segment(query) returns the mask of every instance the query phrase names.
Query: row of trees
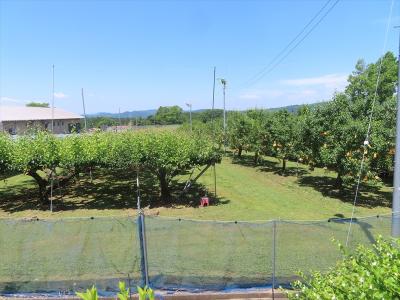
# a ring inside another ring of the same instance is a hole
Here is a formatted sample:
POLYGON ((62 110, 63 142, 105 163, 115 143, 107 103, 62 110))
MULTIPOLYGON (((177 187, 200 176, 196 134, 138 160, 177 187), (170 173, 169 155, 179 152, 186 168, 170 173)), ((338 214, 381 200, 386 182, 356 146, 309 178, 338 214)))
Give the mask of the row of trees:
POLYGON ((344 181, 351 181, 358 177, 361 158, 365 156, 364 172, 362 176, 365 180, 377 178, 378 175, 387 175, 392 171, 393 165, 396 107, 395 97, 397 78, 397 63, 394 55, 389 52, 382 57, 381 76, 376 90, 376 85, 380 61, 368 65, 362 60, 358 61, 355 69, 348 79, 348 85, 343 93, 335 93, 331 101, 302 107, 295 113, 291 113, 286 110, 275 111, 261 110, 251 110, 244 112, 231 112, 228 116, 228 130, 225 137, 222 129, 221 120, 205 124, 197 123, 196 129, 203 136, 208 133, 213 136, 222 148, 224 142, 241 156, 243 151, 249 151, 254 153, 254 163, 257 164, 260 154, 268 155, 276 157, 282 161, 282 170, 285 171, 287 159, 309 164, 311 168, 318 166, 337 171, 337 184, 340 188, 344 181), (372 108, 375 97, 370 135, 366 136, 370 116, 372 108), (364 145, 364 141, 368 141, 368 145, 364 145))
POLYGON ((14 140, 5 135, 0 135, 0 175, 6 175, 12 173, 24 173, 32 177, 37 183, 41 200, 44 205, 48 202, 50 185, 52 178, 57 181, 57 186, 62 186, 80 173, 95 168, 130 170, 145 170, 158 178, 161 198, 165 201, 170 197, 170 183, 173 177, 197 166, 218 162, 220 159, 219 154, 214 151, 211 142, 205 140, 201 142, 182 132, 162 130, 152 131, 113 133, 104 133, 73 135, 63 138, 58 138, 46 132, 39 132, 35 134, 20 137, 14 140))

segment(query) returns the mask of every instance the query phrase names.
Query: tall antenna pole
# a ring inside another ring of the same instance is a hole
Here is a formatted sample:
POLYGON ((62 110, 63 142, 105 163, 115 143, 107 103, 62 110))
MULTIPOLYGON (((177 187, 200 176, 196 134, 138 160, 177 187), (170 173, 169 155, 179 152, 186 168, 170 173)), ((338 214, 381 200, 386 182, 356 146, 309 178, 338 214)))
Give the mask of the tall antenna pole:
MULTIPOLYGON (((51 115, 51 130, 53 135, 54 133, 54 105, 55 81, 55 77, 54 75, 55 71, 55 67, 53 63, 52 68, 52 96, 51 115)), ((51 171, 51 177, 50 196, 50 212, 53 212, 53 195, 54 175, 54 168, 52 168, 51 171)))
POLYGON ((215 142, 215 130, 214 117, 215 99, 215 90, 216 72, 216 68, 214 65, 213 78, 213 86, 212 103, 212 109, 211 116, 213 128, 213 139, 215 142))
MULTIPOLYGON (((212 119, 213 131, 213 143, 215 143, 215 126, 214 117, 215 99, 215 91, 216 73, 216 68, 214 65, 213 80, 213 86, 212 105, 212 113, 211 115, 212 119)), ((217 196, 217 192, 216 173, 216 166, 214 162, 213 166, 214 180, 214 194, 216 198, 217 196)))
MULTIPOLYGON (((119 107, 118 115, 119 123, 119 128, 121 125, 121 118, 120 109, 119 107)), ((117 130, 118 132, 118 129, 117 130)))
POLYGON ((141 205, 140 190, 139 173, 139 167, 137 167, 136 179, 137 189, 137 208, 140 212, 141 209, 141 205))
POLYGON ((190 127, 192 133, 192 104, 190 104, 190 127))
MULTIPOLYGON (((392 236, 397 238, 400 237, 400 33, 399 35, 399 45, 398 68, 398 74, 397 97, 397 107, 396 130, 395 158, 394 177, 394 189, 393 193, 392 216, 392 236)), ((395 27, 400 29, 400 26, 395 27)))
POLYGON ((55 82, 54 78, 55 78, 54 72, 55 74, 55 67, 53 63, 52 68, 52 101, 51 116, 52 120, 51 121, 51 130, 54 135, 54 98, 55 88, 54 90, 55 82))
POLYGON ((223 87, 223 121, 224 145, 224 152, 226 152, 226 117, 226 86, 227 82, 224 78, 220 79, 221 83, 223 87))
POLYGON ((84 91, 82 87, 81 93, 82 97, 82 102, 84 115, 85 129, 85 133, 87 130, 87 119, 85 105, 84 95, 84 91))
POLYGON ((189 108, 189 116, 190 128, 191 133, 192 131, 192 104, 190 103, 186 103, 186 106, 190 107, 189 108))

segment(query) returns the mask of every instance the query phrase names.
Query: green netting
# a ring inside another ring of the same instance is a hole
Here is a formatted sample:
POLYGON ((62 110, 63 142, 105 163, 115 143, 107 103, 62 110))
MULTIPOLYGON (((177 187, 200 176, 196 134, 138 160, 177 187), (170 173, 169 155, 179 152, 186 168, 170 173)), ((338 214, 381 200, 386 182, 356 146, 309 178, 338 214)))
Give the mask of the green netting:
MULTIPOLYGON (((277 222, 276 237, 276 279, 278 283, 284 285, 298 278, 297 274, 300 271, 307 275, 311 270, 324 272, 327 271, 343 258, 342 254, 339 250, 338 246, 338 242, 345 246, 349 225, 349 219, 331 219, 330 221, 312 222, 299 222, 281 221, 277 222)), ((360 218, 354 219, 352 224, 348 246, 350 250, 355 249, 360 244, 367 245, 375 242, 375 239, 380 235, 386 237, 390 237, 391 220, 391 216, 373 216, 375 217, 360 218)))
MULTIPOLYGON (((95 283, 101 291, 115 290, 119 280, 130 281, 130 285, 135 286, 144 282, 144 262, 146 257, 150 285, 155 288, 202 289, 219 289, 239 287, 257 287, 271 285, 275 277, 276 286, 285 285, 297 278, 297 272, 301 271, 307 274, 312 270, 325 272, 343 257, 332 237, 344 245, 349 227, 349 220, 333 219, 329 221, 309 222, 277 221, 253 223, 245 222, 228 222, 198 221, 146 216, 144 230, 145 242, 146 247, 141 247, 139 228, 137 218, 124 217, 118 218, 78 218, 58 220, 24 220, 0 219, 0 293, 51 292, 82 290, 95 283)), ((391 216, 375 216, 366 218, 357 218, 352 225, 349 247, 353 249, 359 244, 369 245, 374 242, 378 235, 390 237, 391 216)))
POLYGON ((210 222, 166 219, 155 217, 146 217, 146 229, 147 251, 149 278, 152 286, 163 288, 219 288, 264 286, 271 281, 272 271, 272 222, 256 224, 241 222, 210 222))
POLYGON ((0 219, 0 292, 25 292, 74 290, 85 288, 94 283, 102 290, 115 289, 120 279, 126 280, 128 276, 134 281, 138 282, 140 278, 140 254, 138 240, 138 230, 135 218, 121 217, 123 218, 98 218, 54 220, 22 220, 0 219))

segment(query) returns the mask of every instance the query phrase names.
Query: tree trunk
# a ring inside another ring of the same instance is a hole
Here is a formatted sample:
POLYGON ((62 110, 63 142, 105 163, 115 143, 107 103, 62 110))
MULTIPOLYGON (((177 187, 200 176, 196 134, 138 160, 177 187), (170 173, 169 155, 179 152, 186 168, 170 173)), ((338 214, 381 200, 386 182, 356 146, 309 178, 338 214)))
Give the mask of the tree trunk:
POLYGON ((260 152, 256 151, 254 157, 254 164, 257 165, 258 163, 259 157, 259 153, 260 152))
POLYGON ((166 172, 164 171, 160 171, 158 175, 158 177, 160 184, 160 193, 161 199, 165 204, 170 198, 170 196, 169 183, 166 177, 166 172))
MULTIPOLYGON (((39 195, 40 201, 42 205, 49 205, 50 203, 49 196, 50 192, 50 188, 48 187, 50 184, 50 180, 52 179, 47 180, 40 176, 37 172, 37 170, 32 170, 27 173, 27 174, 32 177, 33 177, 37 184, 39 188, 39 195)), ((58 182, 58 188, 63 187, 67 185, 70 181, 71 179, 75 177, 75 173, 68 174, 70 175, 54 178, 59 181, 58 182)))
POLYGON ((337 177, 335 181, 335 186, 341 190, 342 190, 343 186, 343 180, 340 172, 339 171, 337 177))
POLYGON ((285 172, 286 168, 286 158, 283 158, 282 161, 282 172, 285 172))
POLYGON ((50 204, 49 203, 49 199, 48 190, 47 188, 48 182, 47 180, 42 178, 37 172, 37 170, 32 170, 28 172, 28 175, 32 177, 36 182, 39 188, 39 196, 41 204, 46 205, 50 204))
POLYGON ((241 157, 242 153, 242 149, 243 150, 241 146, 239 146, 238 149, 238 157, 241 157))

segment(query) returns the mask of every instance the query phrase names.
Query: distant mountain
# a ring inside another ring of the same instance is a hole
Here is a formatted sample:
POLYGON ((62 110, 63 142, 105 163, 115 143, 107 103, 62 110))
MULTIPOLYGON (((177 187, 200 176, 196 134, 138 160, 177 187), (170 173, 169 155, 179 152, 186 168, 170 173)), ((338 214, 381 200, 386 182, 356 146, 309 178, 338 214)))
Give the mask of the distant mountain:
MULTIPOLYGON (((146 118, 149 116, 154 115, 158 111, 155 109, 149 109, 151 110, 131 111, 121 112, 120 114, 116 113, 101 112, 93 114, 86 115, 90 118, 100 117, 117 118, 121 117, 122 118, 134 118, 139 117, 146 118)), ((303 105, 289 105, 291 106, 287 106, 275 108, 268 108, 265 110, 272 111, 286 110, 289 112, 294 113, 298 111, 303 105)), ((191 112, 196 113, 197 113, 209 110, 210 109, 197 109, 199 110, 194 110, 191 112)), ((309 104, 307 105, 312 106, 318 105, 325 102, 321 102, 317 103, 309 104)), ((184 111, 187 112, 189 111, 184 111)))
MULTIPOLYGON (((291 113, 296 113, 301 107, 305 105, 305 104, 303 105, 293 105, 281 107, 276 108, 272 108, 266 109, 269 111, 273 111, 286 110, 291 113)), ((316 106, 321 104, 325 102, 319 102, 317 103, 307 104, 307 106, 316 106)))
POLYGON ((119 113, 115 113, 101 112, 93 114, 86 115, 90 118, 100 117, 117 118, 121 117, 122 118, 134 118, 138 117, 147 118, 147 117, 155 114, 157 110, 155 109, 150 109, 152 110, 132 111, 128 111, 119 113))

